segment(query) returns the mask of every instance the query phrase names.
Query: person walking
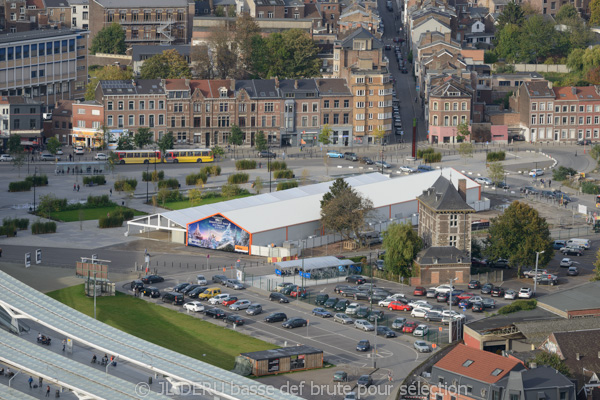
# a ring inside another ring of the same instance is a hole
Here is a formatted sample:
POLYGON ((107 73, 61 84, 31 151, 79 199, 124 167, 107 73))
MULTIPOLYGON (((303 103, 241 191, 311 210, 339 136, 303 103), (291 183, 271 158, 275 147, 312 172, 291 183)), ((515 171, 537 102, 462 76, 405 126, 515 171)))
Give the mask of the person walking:
POLYGON ((32 387, 33 380, 32 376, 29 376, 28 383, 31 390, 32 387))
POLYGON ((41 388, 42 387, 43 379, 44 378, 40 377, 38 379, 38 386, 41 388))
POLYGON ((66 343, 66 339, 63 339, 62 344, 63 348, 62 349, 63 353, 65 351, 66 343))
POLYGON ((0 259, 2 256, 2 248, 0 248, 0 259))
POLYGON ((111 197, 113 192, 112 189, 112 188, 109 189, 110 195, 111 197))
POLYGON ((552 180, 550 179, 549 178, 548 183, 549 187, 551 187, 552 180))
POLYGON ((77 187, 76 183, 74 183, 73 190, 74 191, 76 191, 77 187))
POLYGON ((78 184, 77 184, 77 191, 78 193, 80 189, 80 185, 78 184))
POLYGON ((46 393, 45 397, 49 397, 50 393, 50 386, 48 385, 46 389, 46 393))

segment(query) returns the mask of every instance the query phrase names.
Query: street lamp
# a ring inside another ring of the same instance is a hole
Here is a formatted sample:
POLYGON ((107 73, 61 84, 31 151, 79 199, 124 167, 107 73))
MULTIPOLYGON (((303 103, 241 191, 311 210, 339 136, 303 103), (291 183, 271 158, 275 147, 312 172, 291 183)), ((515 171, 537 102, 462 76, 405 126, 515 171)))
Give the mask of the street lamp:
POLYGON ((36 207, 36 176, 38 169, 39 168, 35 167, 33 179, 34 198, 33 208, 33 212, 35 213, 36 207))
POLYGON ((544 253, 546 251, 542 251, 540 252, 536 252, 536 263, 535 267, 534 286, 534 295, 536 295, 537 284, 538 274, 538 267, 539 255, 544 253))
POLYGON ((271 188, 272 180, 272 174, 270 164, 271 152, 271 148, 269 144, 267 154, 268 161, 269 179, 269 192, 273 191, 272 190, 271 188))
POLYGON ((453 282, 457 280, 459 278, 454 278, 449 280, 450 285, 449 304, 449 343, 452 343, 452 337, 453 339, 452 330, 452 321, 453 317, 451 311, 452 311, 451 306, 452 308, 452 293, 454 289, 453 288, 453 282))
MULTIPOLYGON (((150 203, 149 202, 149 182, 150 178, 148 174, 149 174, 149 164, 145 164, 147 165, 147 170, 146 179, 147 187, 146 204, 150 203)), ((155 156, 156 158, 156 153, 155 156)), ((156 163, 155 164, 156 166, 156 163)))

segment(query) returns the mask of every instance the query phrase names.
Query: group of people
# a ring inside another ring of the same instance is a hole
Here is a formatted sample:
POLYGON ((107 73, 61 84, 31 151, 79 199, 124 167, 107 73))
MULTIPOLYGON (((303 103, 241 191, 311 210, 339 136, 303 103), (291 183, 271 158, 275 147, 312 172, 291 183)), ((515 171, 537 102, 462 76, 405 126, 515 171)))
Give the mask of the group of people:
POLYGON ((0 376, 4 376, 4 375, 8 377, 9 378, 13 377, 15 375, 14 372, 11 371, 10 368, 7 368, 5 372, 4 368, 0 368, 0 376))
POLYGON ((38 333, 37 342, 40 343, 47 345, 50 345, 51 343, 51 338, 41 334, 42 333, 38 333))
POLYGON ((79 192, 80 188, 80 185, 78 184, 74 184, 73 189, 73 191, 75 191, 79 192))
MULTIPOLYGON (((107 365, 109 362, 109 358, 107 354, 105 353, 101 360, 100 364, 103 366, 107 365)), ((112 354, 110 357, 110 363, 114 366, 116 367, 117 364, 114 356, 112 354)), ((92 358, 91 363, 97 363, 97 356, 94 354, 92 358)))

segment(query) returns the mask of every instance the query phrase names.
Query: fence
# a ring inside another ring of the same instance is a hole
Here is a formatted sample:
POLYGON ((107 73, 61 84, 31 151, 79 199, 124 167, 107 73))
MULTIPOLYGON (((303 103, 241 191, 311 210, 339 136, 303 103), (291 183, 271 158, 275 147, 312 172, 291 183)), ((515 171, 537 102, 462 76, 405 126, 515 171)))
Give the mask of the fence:
POLYGON ((483 284, 488 283, 498 283, 504 281, 504 270, 492 270, 494 271, 489 271, 470 275, 470 280, 477 280, 483 284))

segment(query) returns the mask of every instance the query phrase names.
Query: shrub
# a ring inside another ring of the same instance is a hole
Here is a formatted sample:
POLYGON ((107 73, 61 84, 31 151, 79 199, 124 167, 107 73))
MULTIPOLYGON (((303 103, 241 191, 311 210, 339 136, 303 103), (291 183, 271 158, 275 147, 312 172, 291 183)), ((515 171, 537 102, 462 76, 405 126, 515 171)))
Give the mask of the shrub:
POLYGON ((202 171, 200 173, 187 175, 186 178, 186 185, 190 186, 194 186, 201 182, 202 184, 206 184, 208 176, 206 172, 202 171))
POLYGON ((431 154, 435 153, 435 150, 432 148, 428 148, 424 149, 421 149, 417 150, 417 158, 422 158, 427 154, 431 154))
POLYGON ((165 188, 172 189, 178 189, 179 187, 179 183, 177 179, 175 178, 168 178, 170 179, 163 180, 158 182, 158 185, 159 189, 165 188))
POLYGON ((35 186, 44 186, 48 185, 48 179, 46 175, 37 175, 33 176, 27 176, 24 180, 30 182, 33 186, 35 180, 35 186))
POLYGON ((10 182, 9 185, 9 192, 20 192, 27 191, 31 190, 32 184, 32 182, 26 181, 19 181, 15 182, 10 182))
POLYGON ((298 187, 298 182, 294 180, 295 181, 282 182, 278 183, 276 189, 277 191, 289 189, 293 188, 298 187))
POLYGON ((54 195, 50 194, 50 195, 41 196, 39 205, 36 211, 41 214, 47 214, 51 212, 66 210, 67 206, 67 199, 57 199, 54 195))
POLYGON ((87 199, 86 208, 93 208, 109 206, 114 204, 115 203, 111 202, 108 195, 94 196, 90 195, 87 199))
POLYGON ((255 169, 256 167, 256 161, 254 160, 239 160, 235 162, 236 170, 244 170, 255 169))
POLYGON ((230 198, 238 195, 242 193, 242 190, 238 185, 234 184, 224 184, 221 189, 221 195, 226 198, 230 198))
POLYGON ((106 180, 104 175, 96 175, 94 176, 87 176, 83 177, 83 184, 86 185, 94 184, 97 185, 102 185, 106 184, 106 180))
POLYGON ((180 190, 170 190, 167 188, 163 188, 161 189, 160 189, 157 196, 157 200, 163 204, 167 202, 173 202, 183 200, 183 197, 179 191, 180 190))
POLYGON ((498 311, 498 314, 504 315, 524 310, 531 310, 536 308, 537 304, 537 300, 533 299, 527 300, 516 300, 511 303, 510 304, 500 308, 498 311))
POLYGON ((19 230, 24 230, 28 229, 29 223, 30 222, 28 218, 18 218, 16 219, 7 218, 3 219, 3 226, 10 227, 8 226, 15 228, 19 230))
POLYGON ((142 173, 142 181, 145 182, 159 181, 164 179, 164 171, 160 170, 161 171, 154 171, 150 172, 144 171, 142 173))
POLYGON ((57 227, 55 222, 45 222, 37 221, 32 224, 32 234, 38 234, 55 233, 56 231, 56 227, 57 227))
POLYGON ((137 182, 138 183, 136 179, 123 179, 115 181, 114 185, 114 189, 117 191, 121 191, 125 190, 126 185, 130 186, 134 191, 137 186, 137 182))
POLYGON ((506 157, 506 155, 504 151, 499 151, 495 152, 488 152, 486 158, 487 161, 490 162, 500 161, 504 161, 506 157))
POLYGON ((235 173, 237 174, 233 174, 228 177, 228 183, 233 184, 240 184, 247 183, 249 179, 249 175, 246 173, 235 173))
POLYGON ((274 178, 277 179, 289 179, 294 177, 293 171, 291 170, 286 170, 278 170, 274 172, 274 178))
POLYGON ((218 165, 212 165, 210 166, 205 166, 200 170, 202 171, 199 172, 204 173, 208 176, 220 176, 221 172, 221 167, 218 165))
POLYGON ((426 163, 430 163, 441 162, 442 160, 442 154, 438 152, 435 152, 431 153, 427 153, 423 155, 423 161, 426 163))
POLYGON ((8 225, 4 226, 1 226, 0 229, 0 235, 5 235, 8 237, 14 237, 16 234, 16 230, 14 225, 8 225))
POLYGON ((582 182, 581 187, 581 191, 586 194, 591 194, 595 195, 600 194, 600 188, 595 184, 591 182, 582 182))
POLYGON ((103 217, 99 219, 99 228, 121 227, 123 223, 123 216, 119 214, 115 215, 111 215, 106 217, 103 217))
POLYGON ((287 169, 287 164, 283 161, 270 161, 272 162, 268 163, 268 167, 269 171, 283 170, 287 169), (270 167, 269 165, 270 163, 270 167))
POLYGON ((568 179, 568 176, 573 176, 577 174, 577 172, 575 169, 562 166, 559 166, 559 167, 553 170, 553 176, 552 178, 556 181, 562 181, 568 179))

